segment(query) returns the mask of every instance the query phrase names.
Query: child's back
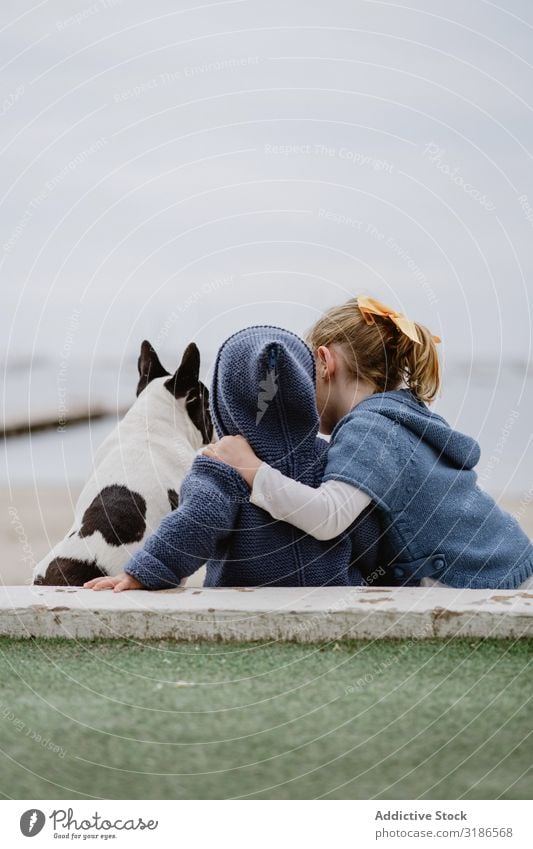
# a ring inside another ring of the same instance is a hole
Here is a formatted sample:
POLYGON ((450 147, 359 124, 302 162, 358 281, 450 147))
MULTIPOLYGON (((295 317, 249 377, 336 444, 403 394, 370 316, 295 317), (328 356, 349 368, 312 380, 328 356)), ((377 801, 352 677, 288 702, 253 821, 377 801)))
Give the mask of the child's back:
POLYGON ((479 445, 473 438, 452 429, 442 417, 432 412, 407 389, 373 395, 365 400, 343 419, 332 436, 324 480, 340 480, 352 484, 367 493, 379 508, 383 518, 383 562, 393 561, 393 576, 400 583, 418 582, 425 577, 437 578, 450 586, 477 588, 516 588, 533 573, 533 546, 515 519, 501 510, 491 497, 478 486, 475 469, 480 457, 479 445))

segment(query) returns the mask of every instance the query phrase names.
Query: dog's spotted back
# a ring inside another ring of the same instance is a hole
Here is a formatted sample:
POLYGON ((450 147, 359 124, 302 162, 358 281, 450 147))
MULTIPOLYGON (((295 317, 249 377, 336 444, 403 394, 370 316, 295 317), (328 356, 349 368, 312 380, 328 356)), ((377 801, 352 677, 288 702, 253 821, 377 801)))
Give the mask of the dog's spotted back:
POLYGON ((189 469, 196 451, 211 440, 213 429, 208 406, 209 400, 208 389, 199 381, 200 356, 197 346, 192 342, 184 353, 180 366, 172 375, 164 369, 150 343, 146 341, 142 343, 138 364, 139 376, 136 401, 123 419, 96 452, 93 474, 85 486, 76 505, 74 523, 65 537, 37 566, 34 573, 34 584, 78 586, 95 577, 118 574, 148 535, 154 533, 164 515, 178 507, 181 483, 189 469))

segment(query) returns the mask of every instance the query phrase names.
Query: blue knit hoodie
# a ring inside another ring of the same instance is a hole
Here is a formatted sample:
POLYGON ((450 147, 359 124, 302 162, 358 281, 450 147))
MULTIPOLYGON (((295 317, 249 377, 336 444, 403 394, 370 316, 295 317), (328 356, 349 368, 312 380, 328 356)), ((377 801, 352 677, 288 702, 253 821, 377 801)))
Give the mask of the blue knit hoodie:
POLYGON ((478 486, 474 469, 480 458, 479 445, 474 439, 452 429, 442 417, 432 412, 407 389, 372 395, 362 402, 338 423, 332 435, 324 479, 345 481, 365 491, 372 499, 382 514, 384 533, 382 552, 383 563, 392 561, 393 580, 398 583, 417 584, 422 577, 433 577, 450 586, 477 588, 515 588, 533 573, 533 546, 514 518, 500 509, 493 499, 478 486))
MULTIPOLYGON (((250 490, 243 478, 231 467, 203 456, 197 456, 180 492, 180 506, 163 520, 158 530, 132 558, 124 570, 150 589, 169 588, 191 574, 207 561, 206 586, 274 585, 278 586, 333 585, 362 584, 361 567, 367 575, 378 567, 378 544, 380 529, 377 511, 367 510, 349 532, 332 541, 321 543, 284 522, 275 521, 264 511, 249 502, 250 490)), ((319 424, 314 393, 315 365, 311 351, 299 337, 285 330, 266 325, 239 330, 222 345, 216 360, 210 398, 214 423, 219 436, 240 434, 246 437, 259 456, 284 474, 313 487, 319 486, 322 480, 327 443, 317 437, 319 424)))

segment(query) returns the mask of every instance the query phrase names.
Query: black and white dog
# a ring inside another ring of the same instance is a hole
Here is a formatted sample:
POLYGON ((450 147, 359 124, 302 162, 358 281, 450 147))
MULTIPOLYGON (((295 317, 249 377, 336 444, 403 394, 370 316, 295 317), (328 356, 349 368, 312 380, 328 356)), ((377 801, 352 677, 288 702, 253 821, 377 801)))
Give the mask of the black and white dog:
POLYGON ((199 380, 200 356, 197 346, 192 342, 185 351, 180 366, 172 376, 165 370, 150 343, 143 341, 138 364, 140 378, 137 387, 137 399, 120 423, 99 448, 95 456, 94 471, 81 493, 76 506, 74 523, 66 536, 34 569, 34 584, 79 586, 95 577, 119 574, 132 554, 143 545, 145 538, 156 531, 163 517, 178 506, 178 491, 198 449, 212 440, 213 428, 208 407, 208 390, 199 380))

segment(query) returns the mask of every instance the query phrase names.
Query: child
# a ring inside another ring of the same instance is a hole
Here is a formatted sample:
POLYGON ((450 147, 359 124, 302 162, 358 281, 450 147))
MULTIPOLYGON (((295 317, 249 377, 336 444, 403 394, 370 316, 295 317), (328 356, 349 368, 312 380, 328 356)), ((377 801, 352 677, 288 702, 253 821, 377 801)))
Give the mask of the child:
MULTIPOLYGON (((266 512, 249 503, 249 489, 237 471, 203 456, 197 456, 181 490, 179 507, 165 518, 157 531, 133 557, 119 576, 95 579, 86 583, 86 587, 96 589, 161 589, 177 585, 207 561, 206 586, 273 585, 277 586, 338 585, 362 584, 360 566, 367 574, 378 567, 377 553, 380 529, 376 512, 363 515, 351 533, 332 543, 322 543, 298 531, 289 524, 272 521, 266 512)), ((314 394, 315 369, 312 352, 299 337, 283 329, 261 326, 248 328, 233 335, 222 346, 217 356, 210 398, 214 423, 219 435, 244 433, 254 448, 282 474, 297 478, 311 488, 321 484, 327 443, 318 438, 319 423, 314 394)))
POLYGON ((317 365, 316 391, 323 432, 332 434, 322 486, 315 490, 286 478, 280 470, 267 465, 268 458, 253 450, 243 438, 225 439, 203 451, 237 468, 252 489, 251 502, 323 541, 341 533, 371 502, 381 514, 383 525, 382 557, 391 567, 394 582, 413 585, 441 583, 455 587, 486 588, 513 588, 530 581, 533 570, 533 546, 515 519, 501 510, 490 496, 478 487, 474 469, 481 455, 477 441, 450 428, 446 421, 426 407, 438 394, 440 379, 436 340, 427 329, 373 299, 360 297, 327 311, 309 333, 317 365), (341 515, 336 508, 342 501, 345 505, 341 515))

